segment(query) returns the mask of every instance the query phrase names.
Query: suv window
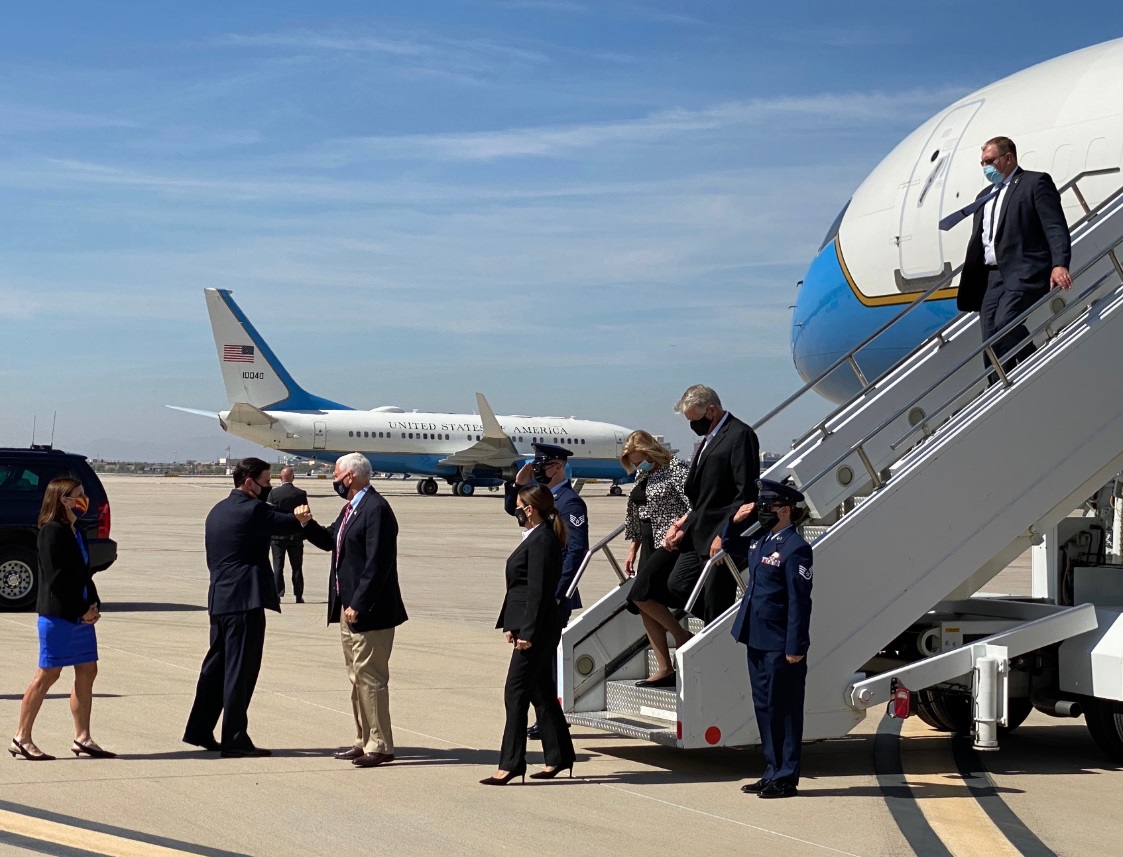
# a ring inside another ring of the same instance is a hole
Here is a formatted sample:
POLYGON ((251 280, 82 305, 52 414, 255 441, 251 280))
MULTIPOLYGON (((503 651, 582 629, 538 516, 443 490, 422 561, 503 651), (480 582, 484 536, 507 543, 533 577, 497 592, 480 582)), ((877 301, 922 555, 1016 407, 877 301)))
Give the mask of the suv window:
POLYGON ((41 482, 39 474, 31 469, 21 466, 0 465, 0 492, 37 493, 41 482))

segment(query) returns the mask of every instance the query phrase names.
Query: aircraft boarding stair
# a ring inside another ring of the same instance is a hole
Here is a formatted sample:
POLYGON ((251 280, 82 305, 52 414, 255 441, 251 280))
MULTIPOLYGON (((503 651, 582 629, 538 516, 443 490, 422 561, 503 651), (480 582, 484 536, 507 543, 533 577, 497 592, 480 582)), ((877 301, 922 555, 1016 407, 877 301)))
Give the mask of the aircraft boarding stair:
MULTIPOLYGON (((1049 293, 1025 320, 1039 350, 988 388, 976 313, 958 317, 814 429, 766 474, 775 480, 790 476, 804 492, 813 516, 829 526, 814 543, 815 571, 804 740, 843 736, 862 720, 866 707, 885 702, 892 685, 867 679, 870 660, 934 608, 953 609, 1123 468, 1123 384, 1117 363, 1123 332, 1123 273, 1114 248, 1123 241, 1123 191, 1119 189, 1073 225, 1073 289, 1049 293)), ((758 740, 743 648, 729 636, 736 605, 675 652, 679 686, 672 689, 635 688, 634 682, 650 673, 650 656, 640 619, 624 609, 630 581, 625 579, 566 628, 559 654, 559 690, 569 721, 683 748, 755 744, 758 740)), ((1117 620, 1120 612, 1037 604, 1015 609, 990 608, 1002 628, 1019 627, 998 640, 1010 656, 1077 636, 1117 620)), ((971 671, 974 665, 940 655, 918 677, 931 685, 971 671)), ((619 529, 592 549, 585 565, 602 549, 622 578, 609 544, 619 529)), ((727 559, 719 555, 705 573, 735 573, 727 559)), ((859 371, 852 352, 832 371, 859 371)), ((1117 694, 1105 698, 1123 700, 1123 665, 1117 694)))

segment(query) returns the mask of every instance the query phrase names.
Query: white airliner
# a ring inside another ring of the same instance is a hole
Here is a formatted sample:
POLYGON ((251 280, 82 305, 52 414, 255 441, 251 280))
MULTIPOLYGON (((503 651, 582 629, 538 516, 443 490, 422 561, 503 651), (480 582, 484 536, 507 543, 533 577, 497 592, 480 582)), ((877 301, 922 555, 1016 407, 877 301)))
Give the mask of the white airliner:
POLYGON ((344 453, 356 451, 366 454, 376 472, 426 475, 417 484, 419 494, 437 494, 439 477, 451 485, 454 494, 470 496, 476 487, 500 485, 533 456, 532 443, 544 441, 571 449, 568 467, 571 478, 612 479, 611 494, 621 493, 618 483, 628 477, 618 460, 629 429, 618 425, 569 417, 495 416, 482 394, 476 393, 480 415, 419 412, 388 406, 362 411, 308 393, 296 383, 226 289, 204 289, 221 369, 231 407, 220 413, 170 406, 178 410, 218 418, 223 430, 269 448, 304 457, 332 461, 344 453))
MULTIPOLYGON (((935 115, 902 141, 860 185, 831 227, 801 285, 792 321, 792 353, 797 370, 809 383, 923 293, 945 281, 930 299, 860 351, 856 358, 867 378, 877 377, 955 315, 958 278, 950 276, 962 264, 971 229, 970 219, 947 231, 939 231, 938 221, 972 202, 985 183, 979 164, 980 147, 991 137, 1008 136, 1017 144, 1020 167, 1049 172, 1059 188, 1084 172, 1099 172, 1079 179, 1078 189, 1093 207, 1123 185, 1123 39, 1116 39, 1041 63, 971 93, 935 115)), ((847 400, 862 386, 853 372, 836 370, 815 389, 836 403, 847 400)), ((1085 214, 1071 188, 1061 193, 1069 224, 1085 214)))

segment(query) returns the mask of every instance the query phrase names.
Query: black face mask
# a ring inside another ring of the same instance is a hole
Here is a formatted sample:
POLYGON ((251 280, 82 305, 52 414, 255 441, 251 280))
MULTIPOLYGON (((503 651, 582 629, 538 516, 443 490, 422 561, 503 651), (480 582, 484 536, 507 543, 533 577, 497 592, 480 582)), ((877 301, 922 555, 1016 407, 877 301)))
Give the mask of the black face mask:
POLYGON ((535 482, 544 486, 548 486, 552 478, 547 474, 546 469, 549 465, 549 462, 540 462, 534 464, 533 473, 535 482))
POLYGON ((262 486, 258 482, 259 492, 256 498, 265 503, 271 491, 271 486, 266 485, 262 486))
POLYGON ((520 527, 525 527, 528 521, 528 517, 524 510, 520 508, 516 508, 515 513, 515 519, 520 527))
POLYGON ((701 418, 689 421, 690 428, 699 436, 706 436, 709 432, 712 426, 713 420, 703 415, 701 418))
POLYGON ((343 499, 348 499, 349 490, 349 486, 346 486, 342 480, 333 481, 332 486, 336 493, 343 499))
POLYGON ((780 519, 778 514, 771 508, 757 506, 757 520, 763 532, 769 532, 778 524, 780 519))

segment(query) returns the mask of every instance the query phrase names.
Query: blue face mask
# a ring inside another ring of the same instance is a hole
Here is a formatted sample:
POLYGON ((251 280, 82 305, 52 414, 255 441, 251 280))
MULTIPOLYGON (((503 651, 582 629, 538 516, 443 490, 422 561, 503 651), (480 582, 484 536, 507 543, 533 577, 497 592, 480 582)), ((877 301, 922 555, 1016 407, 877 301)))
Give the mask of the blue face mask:
POLYGON ((994 185, 1000 185, 1004 179, 1004 175, 992 164, 988 164, 983 169, 983 173, 985 178, 994 185))
POLYGON ((636 470, 642 472, 647 472, 653 469, 653 462, 649 460, 644 460, 636 466, 636 470))

